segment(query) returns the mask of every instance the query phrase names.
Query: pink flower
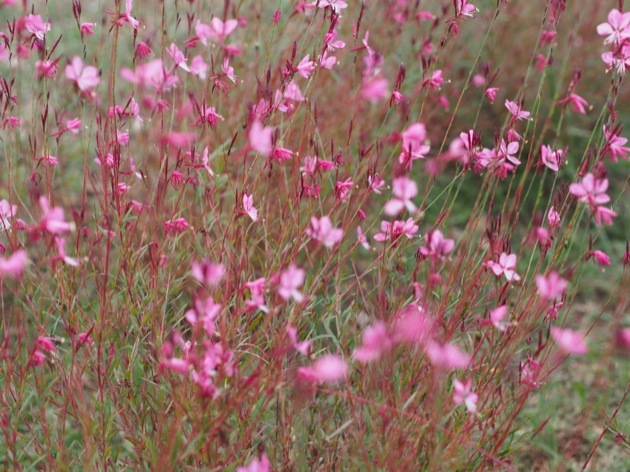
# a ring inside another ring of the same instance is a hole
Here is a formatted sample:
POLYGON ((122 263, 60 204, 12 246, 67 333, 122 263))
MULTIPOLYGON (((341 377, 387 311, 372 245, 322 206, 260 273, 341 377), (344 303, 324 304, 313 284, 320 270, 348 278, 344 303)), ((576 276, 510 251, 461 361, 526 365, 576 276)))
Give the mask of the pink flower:
POLYGON ((280 275, 280 285, 278 289, 278 295, 285 300, 292 298, 298 303, 301 303, 304 299, 304 295, 297 290, 304 284, 305 276, 305 271, 296 267, 294 264, 290 264, 288 268, 280 275))
POLYGON ((620 156, 623 159, 628 159, 628 154, 630 151, 630 147, 624 146, 628 143, 628 139, 620 136, 605 125, 603 128, 606 139, 606 144, 605 148, 610 155, 610 161, 616 162, 620 156))
POLYGON ((506 275, 505 276, 508 282, 520 280, 520 276, 515 272, 517 256, 513 254, 508 255, 507 253, 503 252, 500 257, 498 262, 490 261, 486 261, 486 266, 490 268, 496 276, 506 275))
POLYGON ((551 327, 551 335, 561 351, 567 354, 582 355, 586 354, 588 351, 588 347, 585 341, 585 337, 582 333, 573 331, 569 329, 564 329, 557 327, 551 327))
POLYGON ((367 179, 368 185, 370 190, 377 194, 381 195, 381 190, 386 184, 385 182, 378 173, 368 175, 367 179))
POLYGON ((542 145, 541 150, 541 163, 550 169, 555 172, 559 172, 559 168, 563 163, 563 150, 557 150, 553 151, 550 146, 542 145))
POLYGON ((307 54, 300 62, 296 68, 297 71, 303 78, 308 79, 312 73, 315 69, 315 63, 310 60, 310 55, 307 54))
POLYGON ((298 370, 298 377, 305 381, 315 383, 335 383, 345 379, 349 373, 348 364, 338 355, 327 354, 319 357, 310 367, 303 367, 298 370))
POLYGON ((373 103, 383 100, 389 96, 389 82, 385 79, 379 76, 369 78, 364 78, 362 82, 361 97, 373 103))
POLYGON ((292 345, 294 349, 303 355, 307 357, 311 346, 311 342, 307 340, 303 341, 298 341, 297 330, 292 325, 287 325, 286 330, 292 345))
POLYGON ((272 137, 273 129, 270 127, 264 127, 258 120, 252 123, 248 136, 251 148, 266 157, 270 155, 273 148, 272 143, 272 137))
POLYGON ((397 220, 392 223, 385 221, 381 221, 381 229, 382 233, 377 233, 374 237, 375 240, 381 242, 388 240, 396 241, 400 236, 404 235, 408 238, 412 238, 419 229, 412 218, 408 218, 407 220, 397 220))
POLYGON ((465 16, 470 17, 474 17, 474 13, 478 11, 474 5, 468 3, 468 0, 456 0, 456 16, 458 17, 465 16))
POLYGON ((596 263, 603 267, 604 266, 609 266, 611 265, 611 261, 609 256, 604 252, 600 250, 592 250, 587 257, 587 260, 591 258, 593 258, 596 263))
POLYGON ((423 83, 423 87, 429 87, 432 89, 440 89, 445 82, 442 76, 442 70, 439 69, 434 71, 431 78, 426 79, 423 83))
POLYGON ((444 238, 443 233, 437 229, 427 233, 425 236, 426 246, 419 248, 419 252, 424 258, 429 257, 439 259, 443 259, 454 249, 455 241, 451 239, 444 238))
POLYGON ((544 299, 551 300, 561 298, 565 291, 569 283, 556 272, 552 270, 546 277, 542 275, 536 275, 535 280, 539 295, 544 299))
POLYGON ((45 196, 41 196, 39 201, 42 212, 42 215, 40 221, 40 227, 52 234, 62 234, 74 230, 75 224, 64 221, 64 212, 63 208, 59 207, 50 208, 49 201, 45 196))
MULTIPOLYGON (((417 343, 424 344, 432 334, 433 330, 433 323, 427 315, 424 309, 416 302, 414 302, 404 307, 396 317, 393 327, 393 339, 397 342, 417 343)), ((417 285, 416 296, 420 299, 419 289, 417 285)))
POLYGON ((265 290, 266 278, 260 278, 253 281, 248 282, 244 284, 244 288, 249 290, 251 299, 246 300, 246 304, 250 310, 253 309, 259 309, 265 313, 269 313, 269 308, 265 304, 264 296, 265 290))
POLYGON ((453 344, 445 344, 443 345, 433 341, 430 341, 426 348, 427 355, 432 364, 437 367, 451 370, 467 368, 471 360, 471 356, 460 351, 458 347, 453 344))
POLYGON ((609 184, 607 179, 596 179, 592 173, 588 173, 583 178, 581 183, 574 183, 570 185, 569 190, 571 194, 579 198, 580 202, 588 204, 593 207, 604 204, 610 201, 610 197, 606 193, 609 184))
POLYGON ((167 52, 173 60, 175 64, 175 67, 179 67, 188 72, 190 72, 190 69, 186 63, 187 59, 178 47, 173 43, 171 43, 170 47, 166 49, 167 52))
POLYGON ((164 91, 168 91, 179 81, 178 77, 169 73, 161 59, 155 59, 139 66, 133 71, 127 68, 122 68, 120 72, 121 77, 131 83, 139 85, 141 87, 152 87, 156 92, 164 91))
POLYGON ((506 331, 508 323, 505 318, 508 313, 508 309, 506 305, 504 305, 494 309, 490 313, 490 321, 492 325, 500 331, 506 331))
POLYGON ((309 237, 323 244, 326 248, 331 248, 340 242, 343 236, 343 230, 340 228, 334 228, 330 219, 328 216, 323 216, 319 219, 313 216, 311 219, 311 225, 306 232, 309 237))
POLYGON ((96 25, 96 23, 93 23, 85 22, 80 24, 80 31, 82 35, 94 35, 94 29, 93 29, 96 25))
POLYGON ((494 87, 490 87, 485 90, 484 95, 488 97, 489 101, 492 103, 495 101, 497 92, 501 89, 494 87))
POLYGON ((258 211, 253 205, 253 195, 243 194, 243 206, 246 213, 255 223, 258 219, 258 211))
POLYGON ((193 278, 202 284, 208 287, 211 287, 217 284, 225 275, 225 266, 222 264, 215 264, 207 260, 202 260, 201 262, 193 261, 191 264, 191 274, 193 278))
POLYGON ((270 472, 270 464, 265 453, 262 453, 260 460, 256 459, 252 460, 247 467, 239 467, 236 472, 270 472))
POLYGON ((521 161, 515 156, 519 149, 519 143, 516 141, 509 142, 509 144, 506 144, 505 140, 502 139, 501 143, 497 152, 497 160, 501 161, 506 159, 515 165, 520 165, 521 161))
POLYGON ((126 0, 125 9, 125 13, 120 14, 120 18, 115 23, 121 26, 123 23, 128 22, 133 28, 137 30, 140 24, 138 20, 131 16, 131 12, 133 7, 133 0, 126 0))
POLYGON ((75 56, 72 60, 71 64, 67 65, 65 71, 66 77, 70 80, 76 83, 78 88, 82 91, 87 91, 96 87, 100 82, 99 74, 97 68, 93 66, 84 66, 80 56, 75 56))
POLYGON ((181 217, 179 218, 175 218, 164 222, 164 229, 166 234, 180 234, 190 227, 190 225, 185 218, 181 217))
POLYGON ((79 267, 79 262, 77 259, 69 257, 66 252, 65 247, 66 242, 65 238, 59 237, 55 237, 55 241, 57 248, 57 254, 58 252, 57 258, 62 261, 66 264, 73 267, 79 267))
POLYGON ((393 347, 394 343, 389 334, 386 324, 380 321, 365 329, 362 336, 363 345, 355 349, 353 356, 357 361, 367 363, 372 362, 378 359, 393 347))
POLYGON ((454 390, 453 399, 456 405, 459 405, 463 403, 466 405, 467 409, 470 413, 475 413, 477 410, 477 405, 478 397, 477 393, 472 391, 472 380, 468 380, 464 382, 460 382, 459 380, 455 379, 453 383, 454 385, 454 390))
POLYGON ((603 223, 609 225, 613 224, 613 219, 619 215, 610 208, 599 206, 595 208, 594 218, 597 225, 601 225, 603 221, 603 223))
POLYGON ((0 201, 0 232, 7 231, 11 229, 11 219, 16 215, 17 211, 17 205, 10 205, 8 201, 4 199, 0 201))
POLYGON ((547 214, 547 215, 548 222, 550 229, 554 229, 560 226, 561 220, 560 214, 556 211, 554 207, 552 206, 549 210, 547 214))
POLYGON ((415 181, 404 176, 393 179, 393 193, 395 198, 386 203, 384 209, 385 214, 392 216, 397 216, 405 207, 409 213, 416 213, 417 207, 413 204, 412 199, 418 194, 418 189, 415 181))
POLYGON ((186 320, 193 326, 200 324, 208 336, 214 336, 216 333, 216 328, 215 324, 223 306, 214 302, 213 297, 195 297, 193 308, 186 311, 185 316, 186 320))
POLYGON ((353 182, 351 178, 347 178, 346 180, 342 181, 337 181, 335 184, 335 194, 338 201, 343 202, 352 188, 353 182))
POLYGON ((570 93, 568 97, 562 100, 558 101, 558 104, 566 104, 571 103, 574 112, 577 112, 582 114, 586 114, 586 108, 589 107, 589 103, 582 97, 574 93, 570 93))
POLYGON ((405 165, 407 169, 411 169, 412 163, 414 160, 423 159, 430 150, 430 146, 425 144, 426 142, 426 126, 422 123, 417 123, 410 126, 407 130, 402 133, 402 152, 399 157, 399 162, 405 165))
POLYGON ((234 19, 229 19, 224 22, 219 18, 215 16, 211 21, 210 26, 212 30, 212 37, 213 37, 220 42, 224 42, 226 38, 234 32, 238 26, 238 20, 234 19))
POLYGON ((24 18, 24 25, 25 29, 34 35, 38 40, 43 40, 46 32, 51 30, 51 24, 43 21, 41 15, 36 15, 30 14, 24 18))
POLYGON ((616 9, 612 9, 608 15, 608 21, 597 26, 597 34, 603 36, 607 36, 603 43, 607 44, 620 44, 626 39, 630 38, 630 12, 623 13, 616 9))
POLYGON ((23 273, 25 267, 28 261, 27 251, 23 250, 19 250, 14 253, 8 258, 0 257, 0 279, 6 276, 14 277, 19 276, 23 273))
POLYGON ((514 117, 515 119, 520 120, 527 120, 530 116, 530 112, 526 111, 522 111, 520 106, 514 102, 510 101, 506 99, 505 104, 506 107, 509 111, 514 117))

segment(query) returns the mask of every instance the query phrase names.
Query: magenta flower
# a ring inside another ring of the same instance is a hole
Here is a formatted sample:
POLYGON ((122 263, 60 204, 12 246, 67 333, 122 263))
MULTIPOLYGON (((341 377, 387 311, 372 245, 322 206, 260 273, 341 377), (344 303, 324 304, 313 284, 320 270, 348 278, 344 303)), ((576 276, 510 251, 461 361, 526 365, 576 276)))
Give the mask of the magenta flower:
POLYGON ((477 393, 472 391, 472 380, 468 380, 464 382, 455 379, 453 383, 454 387, 453 400, 456 405, 465 404, 467 409, 471 413, 475 413, 477 410, 477 405, 478 397, 477 393))
POLYGON ((474 17, 474 13, 478 11, 474 5, 467 2, 470 0, 456 0, 456 17, 466 16, 471 18, 474 17))
POLYGON ((542 275, 536 275, 535 280, 539 295, 544 299, 551 300, 561 298, 565 291, 569 283, 556 272, 552 270, 546 277, 542 275))
POLYGON ((613 224, 613 219, 619 215, 610 208, 599 206, 595 208, 594 218, 597 225, 601 225, 603 223, 609 225, 613 224))
POLYGON ((193 308, 186 311, 185 316, 186 320, 193 326, 200 324, 208 336, 212 336, 216 334, 216 328, 215 323, 222 309, 222 305, 218 304, 210 297, 195 297, 193 308))
MULTIPOLYGON (((424 309, 416 303, 411 303, 402 309, 396 318, 393 327, 393 337, 396 342, 418 343, 423 344, 429 339, 433 331, 433 322, 427 315, 424 309)), ((417 297, 420 298, 421 294, 416 290, 417 297)))
POLYGON ((238 467, 237 472, 270 472, 270 464, 267 457, 265 453, 262 453, 260 459, 254 459, 250 462, 248 466, 244 467, 238 467))
POLYGON ((238 20, 234 19, 229 19, 224 22, 218 17, 215 16, 211 21, 210 27, 212 32, 210 36, 220 42, 224 42, 226 38, 234 32, 238 26, 238 20))
POLYGON ((485 90, 484 95, 488 97, 488 98, 491 104, 495 101, 496 97, 497 94, 500 89, 495 87, 490 87, 485 90))
POLYGON ((9 257, 7 258, 0 257, 0 279, 6 276, 15 277, 20 276, 23 272, 29 259, 25 250, 18 250, 9 257))
POLYGON ((204 259, 200 262, 194 261, 191 264, 191 274, 193 278, 202 284, 208 287, 211 287, 217 284, 225 275, 225 266, 222 264, 216 264, 204 259))
POLYGON ((355 349, 353 356, 357 361, 367 363, 372 362, 378 359, 393 347, 394 343, 384 322, 380 321, 365 329, 362 336, 362 346, 355 349))
POLYGON ((69 257, 66 252, 65 247, 66 239, 61 237, 55 237, 55 241, 57 248, 57 259, 62 261, 66 264, 73 267, 79 267, 79 262, 77 259, 69 257))
POLYGON ((423 87, 429 87, 433 90, 434 89, 440 89, 445 82, 442 76, 442 70, 437 69, 433 73, 431 78, 426 79, 423 83, 423 87))
POLYGON ((67 65, 65 71, 66 77, 70 80, 76 83, 77 87, 82 91, 87 91, 96 87, 101 82, 97 68, 93 66, 84 66, 80 56, 75 56, 72 60, 71 64, 67 65))
POLYGON ((588 351, 588 347, 585 341, 585 337, 583 333, 573 331, 569 329, 564 329, 557 327, 551 327, 551 335, 561 351, 567 354, 582 355, 586 354, 588 351))
POLYGON ((467 368, 471 360, 471 356, 462 352, 458 347, 453 344, 445 344, 443 345, 433 341, 430 341, 426 348, 427 355, 432 364, 436 367, 451 370, 467 368))
POLYGON ((155 59, 144 64, 138 65, 134 71, 127 68, 122 68, 120 72, 121 77, 131 83, 139 85, 141 87, 149 87, 153 89, 157 92, 168 91, 179 81, 178 77, 169 73, 161 59, 155 59))
POLYGON ((523 111, 519 105, 514 102, 510 101, 506 99, 505 105, 508 110, 513 116, 516 120, 525 120, 529 119, 530 115, 530 111, 523 111))
POLYGON ((298 377, 305 381, 313 383, 335 383, 343 380, 349 375, 349 369, 347 364, 339 355, 326 354, 321 356, 309 367, 303 367, 298 370, 298 377))
POLYGON ((505 276, 508 282, 520 280, 520 276, 515 272, 517 257, 514 253, 509 255, 507 253, 503 252, 500 257, 498 262, 490 261, 486 261, 486 266, 490 268, 496 276, 506 275, 505 276))
POLYGON ((609 202, 610 198, 606 193, 609 183, 607 179, 596 179, 592 173, 588 173, 583 178, 581 183, 574 183, 570 185, 569 190, 571 194, 579 198, 580 202, 589 204, 592 208, 609 202))
POLYGON ((519 149, 519 143, 516 141, 509 142, 509 144, 502 139, 501 143, 496 153, 497 159, 500 161, 508 160, 515 165, 520 165, 521 161, 515 156, 519 149))
POLYGON ((367 180, 369 189, 375 193, 381 195, 381 189, 386 186, 386 183, 381 177, 378 173, 368 175, 367 180))
POLYGON ((296 267, 294 264, 290 264, 288 268, 280 275, 280 285, 278 289, 278 295, 285 300, 292 298, 298 303, 301 303, 304 299, 304 295, 297 290, 304 284, 305 276, 305 271, 296 267))
POLYGON ((309 237, 323 244, 326 248, 331 248, 340 242, 343 236, 343 230, 340 228, 334 228, 330 219, 328 216, 323 216, 319 219, 313 216, 311 219, 311 225, 306 232, 309 237))

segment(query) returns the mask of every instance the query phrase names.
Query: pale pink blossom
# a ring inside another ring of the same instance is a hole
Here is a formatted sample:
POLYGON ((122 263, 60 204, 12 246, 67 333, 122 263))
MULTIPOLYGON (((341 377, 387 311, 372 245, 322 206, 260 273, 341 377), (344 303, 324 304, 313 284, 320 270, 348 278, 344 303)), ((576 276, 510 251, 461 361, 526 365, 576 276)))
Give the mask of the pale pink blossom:
POLYGON ((571 194, 579 198, 580 202, 589 204, 592 208, 609 202, 610 198, 606 193, 609 184, 607 179, 596 179, 592 173, 588 173, 583 178, 581 183, 574 183, 570 185, 569 190, 571 194))
POLYGON ((4 199, 0 201, 0 232, 7 231, 11 229, 11 219, 16 215, 17 211, 17 205, 11 205, 8 201, 4 199))
POLYGON ((441 344, 431 340, 426 347, 426 352, 429 359, 435 367, 453 370, 466 368, 469 364, 471 360, 471 356, 461 351, 458 347, 453 344, 441 344))
POLYGON ((302 341, 298 341, 297 329, 289 324, 286 328, 287 333, 292 346, 296 351, 305 356, 309 356, 308 355, 311 345, 311 341, 306 340, 302 341))
POLYGON ((237 472, 270 472, 270 464, 267 457, 265 453, 262 453, 260 459, 254 459, 250 462, 248 466, 238 467, 237 472))
POLYGON ((612 9, 608 15, 608 21, 597 26, 597 33, 601 36, 606 36, 604 43, 607 44, 619 44, 621 43, 630 37, 630 12, 623 13, 616 9, 612 9))
POLYGON ((551 206, 547 214, 547 218, 550 229, 554 229, 560 226, 561 220, 560 214, 557 212, 553 206, 551 206))
POLYGON ((193 278, 202 284, 208 287, 216 285, 225 275, 225 265, 218 263, 213 263, 205 259, 200 262, 194 261, 191 264, 191 274, 193 278))
POLYGON ((273 148, 272 141, 272 137, 273 129, 270 127, 265 127, 258 121, 256 121, 251 124, 248 136, 250 145, 252 149, 266 157, 270 155, 273 148))
POLYGON ((565 291, 569 283, 556 272, 552 270, 546 277, 540 274, 536 275, 535 280, 539 295, 544 299, 551 300, 561 298, 565 291))
POLYGON ((315 69, 315 63, 310 60, 310 55, 307 54, 300 62, 296 68, 297 71, 303 78, 308 79, 312 73, 315 69))
POLYGON ((550 169, 555 172, 559 172, 559 167, 564 163, 563 154, 563 150, 553 150, 550 146, 546 145, 542 145, 541 150, 541 163, 550 169))
POLYGON ((465 404, 467 409, 471 413, 475 413, 477 410, 478 394, 472 391, 472 380, 468 380, 464 382, 455 379, 453 383, 454 387, 453 400, 456 405, 465 404))
POLYGON ((266 306, 264 296, 265 290, 266 278, 260 278, 255 280, 248 282, 244 284, 244 289, 248 289, 250 293, 250 299, 246 300, 246 304, 250 310, 253 309, 259 309, 265 313, 269 313, 270 309, 266 306))
POLYGON ((627 147, 628 139, 624 137, 619 136, 618 132, 615 132, 605 125, 603 128, 606 139, 605 149, 610 154, 610 161, 617 162, 619 156, 623 159, 628 159, 628 154, 630 151, 630 147, 627 147))
POLYGON ((551 335, 560 350, 566 354, 583 355, 588 352, 588 346, 585 341, 585 335, 580 332, 576 332, 569 329, 564 329, 557 327, 551 327, 551 335))
POLYGON ((439 229, 437 229, 427 233, 425 236, 425 246, 420 248, 419 249, 419 254, 426 258, 429 257, 439 259, 444 259, 454 248, 456 242, 452 239, 447 239, 439 229))
POLYGON ((301 380, 314 383, 336 383, 345 379, 349 373, 349 369, 347 363, 340 356, 331 354, 326 354, 321 356, 309 367, 303 367, 298 370, 298 375, 301 380))
POLYGON ((253 205, 253 195, 243 194, 243 205, 245 213, 255 222, 258 221, 258 211, 253 205))
POLYGON ((87 91, 96 87, 100 82, 98 70, 95 66, 84 66, 80 56, 74 56, 70 64, 66 66, 65 73, 68 79, 76 83, 77 87, 82 91, 87 91))
POLYGON ((331 248, 340 242, 343 236, 343 229, 333 227, 331 220, 328 216, 322 216, 321 218, 313 217, 311 219, 311 224, 306 232, 309 237, 323 244, 326 248, 331 248))
POLYGON ((42 213, 39 226, 43 229, 54 235, 61 234, 74 230, 75 224, 71 222, 66 222, 64 219, 64 210, 60 207, 51 208, 48 200, 45 196, 41 196, 39 201, 42 213))
POLYGON ((416 182, 404 175, 393 180, 393 193, 395 198, 386 202, 384 209, 385 214, 392 216, 398 215, 405 207, 409 213, 416 213, 417 208, 411 200, 417 195, 418 191, 416 182))
POLYGON ((38 40, 43 40, 46 32, 51 30, 51 24, 43 21, 41 15, 37 15, 29 14, 24 19, 24 25, 25 29, 35 36, 38 40))
POLYGON ((507 330, 508 323, 506 319, 505 319, 508 313, 508 307, 505 305, 493 309, 490 313, 490 321, 495 328, 502 332, 507 330))
POLYGON ((515 119, 520 120, 525 120, 529 119, 530 115, 530 111, 523 111, 520 106, 516 103, 506 99, 505 105, 509 112, 513 115, 515 119))
POLYGON ((285 300, 292 298, 298 303, 300 303, 304 300, 304 296, 298 289, 304 284, 305 276, 305 270, 298 268, 293 264, 290 264, 288 268, 280 275, 280 282, 278 290, 278 294, 285 300))
POLYGON ((406 220, 397 220, 392 223, 385 221, 381 221, 381 233, 377 233, 374 237, 375 240, 381 242, 388 240, 396 241, 400 236, 404 235, 408 238, 412 238, 417 232, 419 228, 414 222, 413 218, 409 218, 406 220))
POLYGON ((515 272, 516 266, 517 256, 514 254, 509 254, 503 252, 500 257, 498 262, 492 261, 487 261, 486 266, 490 268, 496 276, 506 275, 505 276, 508 282, 515 281, 520 281, 520 276, 515 272))
POLYGON ((353 356, 357 361, 367 363, 372 362, 378 359, 392 348, 394 344, 394 342, 389 333, 387 326, 384 322, 379 321, 364 330, 362 337, 362 346, 355 349, 353 356))
POLYGON ((20 276, 23 272, 29 259, 25 250, 18 250, 9 257, 8 258, 0 257, 0 279, 7 276, 11 277, 15 277, 20 276))

